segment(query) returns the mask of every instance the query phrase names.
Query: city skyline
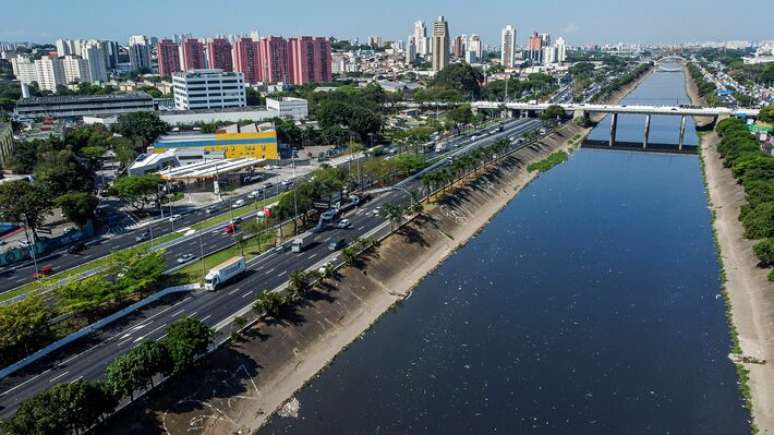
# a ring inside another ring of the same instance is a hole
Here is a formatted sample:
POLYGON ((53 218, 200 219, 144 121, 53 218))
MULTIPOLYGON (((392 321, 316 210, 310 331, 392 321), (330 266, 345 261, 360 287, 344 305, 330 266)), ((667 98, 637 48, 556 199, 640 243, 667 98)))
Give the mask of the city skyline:
POLYGON ((623 42, 648 44, 732 40, 762 40, 774 38, 766 21, 774 12, 774 3, 763 0, 752 0, 742 9, 725 8, 723 14, 718 13, 712 2, 689 1, 677 3, 664 0, 653 0, 648 8, 626 7, 609 0, 594 0, 581 4, 560 0, 550 6, 540 3, 513 4, 502 0, 490 1, 485 8, 466 7, 460 2, 445 3, 429 2, 418 4, 397 0, 398 4, 369 5, 367 9, 352 0, 344 0, 335 6, 302 0, 304 15, 288 15, 281 5, 247 5, 237 0, 229 0, 219 3, 219 20, 212 20, 208 4, 200 0, 187 1, 173 0, 162 4, 139 1, 127 4, 109 0, 105 2, 86 0, 62 8, 60 4, 49 0, 33 14, 28 13, 28 3, 13 0, 5 6, 6 17, 11 17, 0 31, 0 40, 45 43, 61 38, 111 39, 124 43, 130 35, 140 34, 163 37, 186 33, 196 36, 210 36, 257 32, 263 36, 274 34, 297 35, 314 34, 366 41, 369 35, 380 35, 386 40, 402 40, 410 32, 416 19, 431 23, 438 15, 444 15, 449 23, 450 35, 478 33, 486 45, 499 46, 500 30, 507 24, 513 24, 517 30, 517 45, 523 47, 529 34, 534 31, 563 35, 574 44, 605 44, 623 42), (340 13, 342 9, 353 11, 346 19, 340 13), (175 16, 172 27, 163 17, 175 16), (84 25, 84 17, 88 17, 88 25, 84 25), (147 13, 150 6, 154 13, 147 13))

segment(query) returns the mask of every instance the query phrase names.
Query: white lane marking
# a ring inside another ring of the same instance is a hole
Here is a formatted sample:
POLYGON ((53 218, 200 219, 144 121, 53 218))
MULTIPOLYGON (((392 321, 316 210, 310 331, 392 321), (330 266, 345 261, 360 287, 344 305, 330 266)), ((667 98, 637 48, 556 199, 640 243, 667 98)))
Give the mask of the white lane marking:
POLYGON ((78 354, 66 360, 59 364, 60 366, 68 363, 73 360, 77 358, 80 354, 78 354))
POLYGON ((22 277, 20 278, 14 282, 18 283, 23 282, 26 278, 27 277, 22 277))
POLYGON ((246 292, 246 293, 242 295, 242 298, 245 298, 251 295, 252 293, 252 291, 250 291, 246 292))
POLYGON ((165 334, 160 337, 156 339, 156 341, 160 341, 166 337, 168 335, 166 334, 165 334))
POLYGON ((172 315, 171 317, 175 317, 185 312, 186 310, 184 309, 182 309, 173 314, 172 315))
POLYGON ((66 371, 59 375, 58 375, 50 380, 48 381, 51 383, 52 383, 58 379, 69 374, 69 371, 66 371))
POLYGON ((37 375, 12 388, 1 393, 0 392, 0 397, 9 393, 27 384, 28 383, 33 381, 43 374, 47 374, 48 370, 46 372, 37 375))
POLYGON ((204 322, 211 317, 211 314, 210 314, 206 316, 199 320, 202 322, 204 322))
POLYGON ((275 269, 276 268, 272 268, 268 270, 264 273, 268 274, 272 273, 275 269))
POLYGON ((286 271, 284 271, 280 272, 277 276, 277 277, 281 277, 287 273, 286 271))
POLYGON ((74 379, 69 382, 71 384, 76 382, 82 379, 83 377, 83 375, 80 376, 74 379))
POLYGON ((150 330, 146 336, 148 336, 152 334, 160 329, 165 327, 168 324, 164 323, 151 331, 150 330))
POLYGON ((365 227, 366 226, 360 226, 358 229, 358 231, 362 231, 365 227))
POLYGON ((315 253, 311 255, 310 254, 309 259, 313 259, 319 254, 315 253))
POLYGON ((232 290, 227 293, 227 295, 231 296, 232 295, 237 292, 241 290, 240 288, 236 288, 232 290))

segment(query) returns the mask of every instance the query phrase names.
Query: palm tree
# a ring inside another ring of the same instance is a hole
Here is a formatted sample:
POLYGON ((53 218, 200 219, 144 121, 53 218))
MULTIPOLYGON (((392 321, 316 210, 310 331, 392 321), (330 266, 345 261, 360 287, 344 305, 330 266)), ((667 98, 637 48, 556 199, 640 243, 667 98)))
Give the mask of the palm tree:
POLYGON ((381 216, 389 220, 391 225, 390 224, 392 230, 394 226, 399 226, 404 216, 405 212, 405 208, 399 205, 394 203, 386 203, 381 212, 381 216))
POLYGON ((308 273, 302 270, 297 270, 289 273, 289 288, 293 292, 299 294, 305 292, 309 284, 309 278, 308 273))
POLYGON ((345 264, 350 267, 354 265, 357 257, 357 254, 353 246, 347 246, 341 250, 342 255, 344 258, 345 264))

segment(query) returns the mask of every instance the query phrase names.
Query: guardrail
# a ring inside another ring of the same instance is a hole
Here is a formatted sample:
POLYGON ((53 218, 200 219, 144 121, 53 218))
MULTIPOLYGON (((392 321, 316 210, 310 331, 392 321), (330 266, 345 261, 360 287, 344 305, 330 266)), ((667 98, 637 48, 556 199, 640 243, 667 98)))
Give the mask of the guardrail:
POLYGON ((57 350, 122 318, 133 312, 170 294, 195 290, 200 288, 200 284, 188 284, 185 285, 167 288, 129 306, 113 314, 87 326, 45 347, 17 362, 0 370, 0 380, 24 368, 57 350))

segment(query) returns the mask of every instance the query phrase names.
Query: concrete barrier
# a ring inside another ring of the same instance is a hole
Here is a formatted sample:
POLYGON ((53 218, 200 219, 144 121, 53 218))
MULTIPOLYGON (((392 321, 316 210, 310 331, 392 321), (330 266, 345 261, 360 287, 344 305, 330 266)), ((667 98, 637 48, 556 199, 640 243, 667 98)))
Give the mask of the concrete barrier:
POLYGON ((158 292, 121 310, 113 314, 87 326, 57 341, 13 364, 0 370, 0 380, 5 378, 61 348, 102 328, 119 319, 170 294, 195 290, 200 288, 200 284, 189 284, 180 286, 171 287, 158 292))

